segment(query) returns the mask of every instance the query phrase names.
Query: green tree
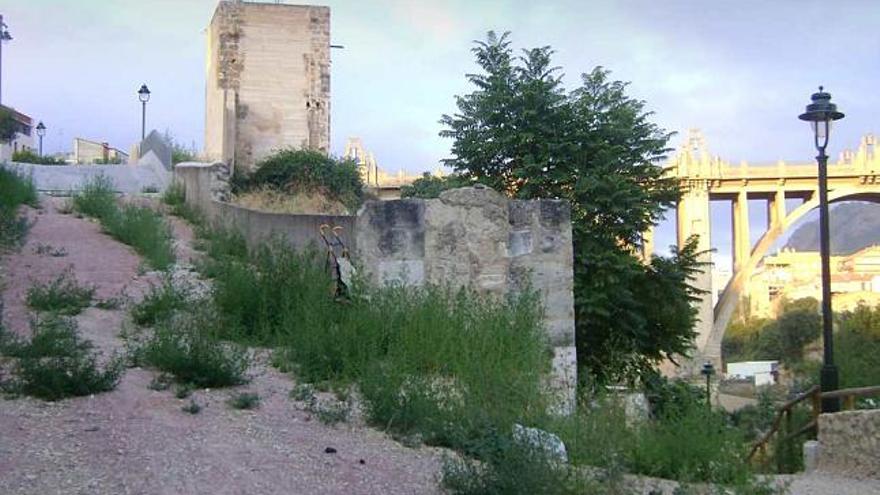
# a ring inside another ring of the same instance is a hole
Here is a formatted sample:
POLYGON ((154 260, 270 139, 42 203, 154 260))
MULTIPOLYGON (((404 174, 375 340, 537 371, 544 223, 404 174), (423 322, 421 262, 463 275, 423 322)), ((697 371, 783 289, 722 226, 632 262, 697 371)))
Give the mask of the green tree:
POLYGON ((9 110, 5 108, 0 108, 0 142, 7 143, 11 141, 15 136, 19 128, 19 124, 15 119, 13 113, 9 110))
POLYGON ((464 180, 479 181, 514 198, 562 198, 571 204, 574 245, 575 297, 578 356, 580 364, 599 381, 636 378, 667 355, 686 354, 692 346, 696 313, 689 303, 700 293, 689 283, 699 266, 695 239, 668 258, 654 257, 650 264, 642 263, 634 253, 643 232, 662 218, 664 212, 681 197, 677 182, 665 177, 659 163, 670 149, 666 145, 671 134, 650 122, 644 103, 626 96, 626 83, 609 79, 609 72, 600 67, 582 75, 580 87, 566 93, 557 67, 553 67, 551 47, 531 48, 514 58, 507 32, 500 36, 490 31, 485 42, 477 42, 473 51, 482 72, 466 76, 477 89, 456 99, 458 112, 440 119, 445 128, 440 135, 453 139, 452 158, 445 160, 464 180))
POLYGON ((455 174, 439 177, 426 172, 421 177, 417 179, 410 185, 405 185, 401 187, 401 197, 406 198, 410 197, 427 199, 436 198, 444 191, 450 189, 468 185, 470 182, 455 174))

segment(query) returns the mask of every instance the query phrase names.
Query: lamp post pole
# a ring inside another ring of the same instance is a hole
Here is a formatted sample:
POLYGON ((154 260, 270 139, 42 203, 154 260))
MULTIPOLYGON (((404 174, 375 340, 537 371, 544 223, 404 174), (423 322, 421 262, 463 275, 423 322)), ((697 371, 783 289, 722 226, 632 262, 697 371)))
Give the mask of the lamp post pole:
MULTIPOLYGON (((820 387, 822 392, 837 390, 839 383, 838 370, 834 362, 833 343, 833 320, 830 275, 830 238, 827 175, 827 160, 826 149, 829 139, 832 122, 843 118, 844 114, 837 111, 836 105, 831 103, 831 95, 820 86, 819 91, 811 96, 812 104, 807 105, 805 113, 798 116, 802 120, 811 122, 814 134, 815 145, 819 153, 816 157, 818 164, 819 223, 822 297, 823 351, 823 365, 820 372, 820 387)), ((828 413, 840 411, 840 399, 822 398, 822 412, 828 413)))
POLYGON ((145 138, 145 121, 146 105, 150 98, 150 92, 146 84, 143 84, 138 92, 138 97, 142 104, 142 134, 141 143, 145 138))
POLYGON ((13 40, 10 34, 8 30, 8 26, 4 22, 2 14, 0 14, 0 104, 2 104, 2 47, 4 42, 13 40))
POLYGON ((715 372, 714 366, 711 361, 707 361, 702 367, 701 372, 706 378, 706 400, 707 408, 711 409, 711 377, 715 372))
POLYGON ((39 139, 39 156, 42 157, 43 155, 43 138, 46 132, 46 127, 41 120, 36 127, 36 131, 39 139))

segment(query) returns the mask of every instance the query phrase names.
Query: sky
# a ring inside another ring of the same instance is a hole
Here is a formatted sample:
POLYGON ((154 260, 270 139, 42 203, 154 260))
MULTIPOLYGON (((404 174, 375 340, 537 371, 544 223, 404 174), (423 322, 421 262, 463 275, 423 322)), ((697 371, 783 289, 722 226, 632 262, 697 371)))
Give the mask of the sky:
MULTIPOLYGON (((587 0, 501 1, 337 0, 320 3, 331 7, 331 42, 345 47, 332 52, 331 93, 331 150, 340 155, 348 136, 359 136, 385 170, 432 171, 449 152, 450 141, 439 137, 441 115, 455 112, 454 96, 471 91, 464 74, 476 70, 470 48, 490 30, 510 32, 515 49, 549 45, 557 51, 553 62, 562 68, 568 89, 577 87, 580 75, 599 65, 611 70, 614 78, 630 82, 629 95, 645 101, 657 125, 679 133, 670 143, 677 148, 690 128, 701 128, 711 152, 731 162, 809 161, 815 155, 808 126, 796 119, 819 84, 823 84, 846 116, 835 129, 829 152, 856 147, 861 135, 880 130, 880 29, 880 3, 873 0, 814 1, 810 0, 587 0)), ((48 129, 44 144, 45 152, 70 151, 74 136, 105 142, 126 151, 140 136, 140 108, 135 91, 145 82, 153 93, 147 109, 148 127, 169 131, 181 142, 201 149, 204 134, 205 30, 217 0, 0 0, 0 10, 14 39, 2 47, 2 102, 44 122, 48 129)), ((730 252, 722 218, 713 245, 730 252)), ((674 242, 667 225, 658 234, 658 247, 674 242)))

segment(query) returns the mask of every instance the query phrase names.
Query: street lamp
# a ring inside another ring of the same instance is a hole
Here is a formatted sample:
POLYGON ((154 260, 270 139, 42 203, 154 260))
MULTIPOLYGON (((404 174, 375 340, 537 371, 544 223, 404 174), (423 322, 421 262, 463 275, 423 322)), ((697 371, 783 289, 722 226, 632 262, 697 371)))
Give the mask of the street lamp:
POLYGON ((46 127, 41 120, 36 127, 36 132, 39 138, 39 156, 43 156, 43 138, 46 133, 46 127))
MULTIPOLYGON (((822 299, 823 339, 823 365, 820 375, 820 385, 822 393, 838 389, 838 371, 833 358, 832 307, 830 281, 830 254, 829 219, 827 189, 827 164, 828 158, 825 152, 833 122, 843 118, 844 114, 837 111, 836 105, 830 102, 832 96, 820 86, 819 91, 811 96, 812 103, 806 106, 806 112, 800 115, 798 119, 810 122, 814 135, 815 146, 819 153, 817 157, 818 167, 820 242, 822 299)), ((840 411, 839 399, 822 399, 822 411, 827 413, 840 411)))
POLYGON ((714 366, 711 361, 706 361, 703 365, 700 373, 706 377, 706 395, 707 407, 711 408, 711 393, 710 389, 711 377, 715 372, 714 366))
POLYGON ((139 100, 142 102, 142 142, 145 138, 145 120, 146 104, 150 98, 150 92, 146 84, 143 84, 139 90, 138 93, 139 100))
POLYGON ((3 21, 3 17, 4 16, 0 15, 0 103, 2 103, 2 46, 4 42, 10 41, 13 39, 11 35, 8 30, 8 25, 3 21))

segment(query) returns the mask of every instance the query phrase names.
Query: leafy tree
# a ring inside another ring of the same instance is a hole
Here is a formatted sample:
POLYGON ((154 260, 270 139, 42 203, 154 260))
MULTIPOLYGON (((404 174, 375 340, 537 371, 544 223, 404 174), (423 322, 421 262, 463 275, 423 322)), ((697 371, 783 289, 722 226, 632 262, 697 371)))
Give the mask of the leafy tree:
POLYGON ((405 185, 401 187, 401 197, 406 198, 410 197, 427 199, 436 198, 445 190, 461 187, 468 185, 470 182, 455 174, 439 177, 426 172, 421 177, 417 179, 410 185, 405 185))
POLYGON ((14 139, 19 128, 19 124, 15 119, 13 113, 9 110, 5 108, 0 108, 0 142, 7 143, 14 139))
POLYGON ((551 47, 530 48, 514 58, 507 32, 500 36, 492 32, 472 49, 482 72, 466 76, 476 90, 456 98, 458 113, 442 116, 442 136, 454 139, 451 158, 444 161, 465 180, 478 181, 516 198, 555 197, 571 203, 575 259, 575 301, 579 363, 601 381, 636 378, 664 357, 687 353, 692 346, 696 313, 689 304, 700 292, 689 283, 699 266, 695 238, 669 258, 653 257, 651 264, 642 263, 634 253, 643 232, 662 218, 663 212, 681 197, 677 182, 665 177, 657 163, 664 159, 670 134, 650 122, 644 103, 626 96, 626 83, 609 79, 609 72, 600 67, 582 75, 580 87, 568 92, 563 88, 558 68, 553 66, 551 47))

